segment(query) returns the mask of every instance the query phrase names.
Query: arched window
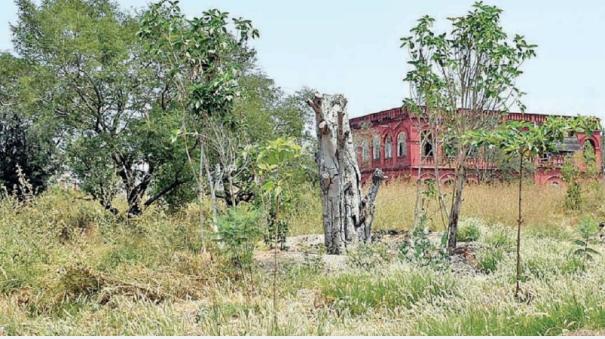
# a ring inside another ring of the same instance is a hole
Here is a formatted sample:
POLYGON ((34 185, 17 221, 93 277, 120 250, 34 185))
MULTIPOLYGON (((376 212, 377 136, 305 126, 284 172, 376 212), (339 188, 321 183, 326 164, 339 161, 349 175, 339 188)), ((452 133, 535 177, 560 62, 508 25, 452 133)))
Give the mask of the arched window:
POLYGON ((391 159, 392 157, 392 145, 393 143, 392 138, 391 136, 387 136, 385 139, 385 159, 391 159))
POLYGON ((369 147, 368 142, 367 140, 363 140, 361 144, 361 149, 362 161, 365 162, 369 160, 369 147))
POLYGON ((373 159, 375 160, 379 160, 380 158, 380 138, 377 136, 373 136, 373 146, 372 144, 373 152, 373 159))
POLYGON ((398 134, 397 141, 397 156, 400 157, 405 157, 407 154, 406 135, 405 131, 398 134))
POLYGON ((423 131, 421 134, 421 140, 422 146, 421 150, 422 154, 422 157, 433 157, 434 155, 434 150, 432 136, 430 132, 428 131, 423 131))

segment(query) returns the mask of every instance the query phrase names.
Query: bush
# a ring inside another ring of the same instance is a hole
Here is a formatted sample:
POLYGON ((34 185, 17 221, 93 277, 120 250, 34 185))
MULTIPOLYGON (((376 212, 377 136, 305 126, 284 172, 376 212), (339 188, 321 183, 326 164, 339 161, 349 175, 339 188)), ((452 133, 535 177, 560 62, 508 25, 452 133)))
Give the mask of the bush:
POLYGON ((476 223, 472 222, 466 222, 462 224, 458 230, 457 237, 457 241, 466 242, 476 241, 479 239, 480 235, 480 230, 476 223))
POLYGON ((503 260, 503 251, 498 248, 488 249, 488 250, 484 252, 480 252, 477 257, 478 261, 479 267, 483 272, 488 274, 496 271, 499 263, 503 260))
POLYGON ((590 239, 596 235, 599 231, 599 227, 598 224, 595 219, 589 216, 584 216, 580 222, 577 227, 577 230, 580 235, 583 239, 590 239))
POLYGON ((234 267, 239 268, 250 267, 253 261, 253 253, 257 242, 260 238, 262 234, 261 230, 258 225, 260 215, 257 211, 243 204, 228 209, 226 214, 222 216, 217 220, 218 228, 218 239, 225 247, 224 252, 230 262, 234 267))
POLYGON ((599 227, 596 221, 591 217, 584 217, 581 221, 577 228, 578 233, 581 235, 581 239, 577 239, 573 242, 576 246, 572 253, 576 256, 581 258, 586 261, 593 259, 594 255, 599 255, 600 253, 595 249, 590 247, 593 241, 593 237, 599 232, 599 227))
POLYGON ((446 268, 448 264, 447 255, 445 248, 447 233, 444 233, 441 239, 441 246, 437 246, 432 243, 428 237, 428 232, 424 227, 426 219, 422 217, 421 223, 412 230, 411 237, 399 245, 399 259, 422 266, 429 266, 435 269, 441 270, 446 268))
POLYGON ((514 241, 505 230, 506 229, 500 228, 485 239, 486 244, 494 248, 502 249, 506 251, 514 249, 514 241))
POLYGON ((360 244, 353 250, 348 253, 348 261, 351 266, 364 269, 369 269, 381 266, 389 262, 390 258, 388 251, 387 246, 383 244, 378 243, 376 244, 360 244))

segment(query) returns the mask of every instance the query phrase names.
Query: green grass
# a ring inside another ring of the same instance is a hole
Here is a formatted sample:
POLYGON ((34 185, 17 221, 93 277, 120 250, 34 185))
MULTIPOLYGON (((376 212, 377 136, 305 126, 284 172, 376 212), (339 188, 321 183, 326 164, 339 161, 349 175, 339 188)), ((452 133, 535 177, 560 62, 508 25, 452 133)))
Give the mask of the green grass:
POLYGON ((534 336, 548 335, 553 336, 580 329, 601 329, 605 323, 605 305, 593 299, 586 302, 570 299, 554 302, 546 306, 540 307, 536 313, 524 314, 513 307, 506 308, 499 310, 470 309, 460 314, 450 314, 446 321, 439 319, 430 319, 420 322, 417 329, 422 335, 440 335, 444 336, 461 335, 471 335, 475 336, 496 335, 509 336, 513 335, 534 336))
POLYGON ((392 310, 403 307, 409 308, 421 300, 431 300, 448 297, 453 297, 457 294, 455 280, 448 276, 439 276, 429 271, 423 272, 397 272, 383 278, 377 278, 372 274, 362 273, 358 274, 348 273, 332 278, 328 278, 322 281, 321 288, 322 296, 331 303, 334 308, 341 313, 345 312, 351 315, 360 315, 375 309, 382 308, 392 310))
POLYGON ((503 260, 504 254, 502 250, 498 248, 489 248, 491 249, 484 250, 479 253, 477 257, 479 265, 479 267, 483 272, 488 274, 496 271, 500 262, 503 260))
POLYGON ((473 219, 469 219, 461 222, 458 231, 457 236, 457 240, 463 242, 468 242, 477 241, 481 234, 480 230, 477 224, 477 220, 473 219))

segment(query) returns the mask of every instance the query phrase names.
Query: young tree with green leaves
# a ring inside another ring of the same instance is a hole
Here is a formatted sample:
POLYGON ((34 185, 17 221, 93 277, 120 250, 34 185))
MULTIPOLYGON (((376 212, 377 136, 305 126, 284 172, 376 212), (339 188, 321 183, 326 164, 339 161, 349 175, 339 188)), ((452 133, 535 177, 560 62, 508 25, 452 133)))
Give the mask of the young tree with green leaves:
POLYGON ((523 223, 522 204, 522 190, 524 162, 531 162, 537 157, 547 153, 557 152, 557 144, 563 141, 564 137, 571 132, 592 134, 593 131, 599 128, 597 119, 590 117, 577 117, 572 119, 556 117, 551 117, 542 124, 538 125, 525 121, 508 121, 494 130, 486 130, 468 131, 463 137, 463 142, 468 145, 477 147, 481 146, 497 148, 507 155, 518 159, 518 208, 516 254, 516 280, 515 297, 521 297, 520 279, 521 275, 521 257, 520 253, 521 237, 521 228, 523 223))
POLYGON ((269 208, 268 221, 270 236, 273 240, 274 260, 273 285, 273 308, 274 314, 273 325, 273 329, 277 330, 277 273, 278 267, 277 254, 278 242, 285 243, 285 221, 282 216, 290 206, 288 202, 293 194, 292 185, 300 175, 301 170, 298 165, 298 160, 301 156, 301 147, 292 139, 279 138, 269 142, 260 150, 257 160, 257 168, 262 179, 261 190, 263 197, 267 202, 269 208))
MULTIPOLYGON (((500 20, 502 9, 476 1, 471 10, 464 16, 449 18, 453 29, 446 33, 436 33, 433 28, 435 19, 429 16, 425 16, 419 19, 417 25, 410 30, 410 35, 402 38, 402 46, 409 51, 409 64, 411 68, 407 73, 404 80, 409 84, 410 97, 403 102, 418 118, 426 121, 435 142, 443 139, 458 140, 468 131, 494 128, 500 119, 501 113, 516 105, 524 110, 520 99, 524 93, 515 85, 517 78, 522 74, 521 67, 525 61, 535 56, 536 45, 527 43, 522 35, 514 35, 511 39, 503 28, 500 20)), ((448 214, 448 250, 453 250, 456 245, 456 236, 467 169, 466 161, 473 150, 469 146, 459 142, 448 145, 454 149, 451 161, 455 169, 455 182, 448 214)))

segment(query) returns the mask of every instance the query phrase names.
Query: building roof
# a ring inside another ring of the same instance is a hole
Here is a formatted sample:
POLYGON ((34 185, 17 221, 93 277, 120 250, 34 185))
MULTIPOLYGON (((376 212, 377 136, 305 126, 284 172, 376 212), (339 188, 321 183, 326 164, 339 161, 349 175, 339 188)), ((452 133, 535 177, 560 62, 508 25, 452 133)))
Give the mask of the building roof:
MULTIPOLYGON (((385 123, 391 121, 401 120, 408 117, 409 113, 406 108, 402 107, 393 108, 352 118, 349 121, 353 128, 357 128, 361 126, 362 123, 385 123)), ((531 113, 515 112, 509 112, 506 120, 520 120, 533 121, 539 123, 544 122, 549 117, 573 117, 573 115, 559 114, 531 113)))

